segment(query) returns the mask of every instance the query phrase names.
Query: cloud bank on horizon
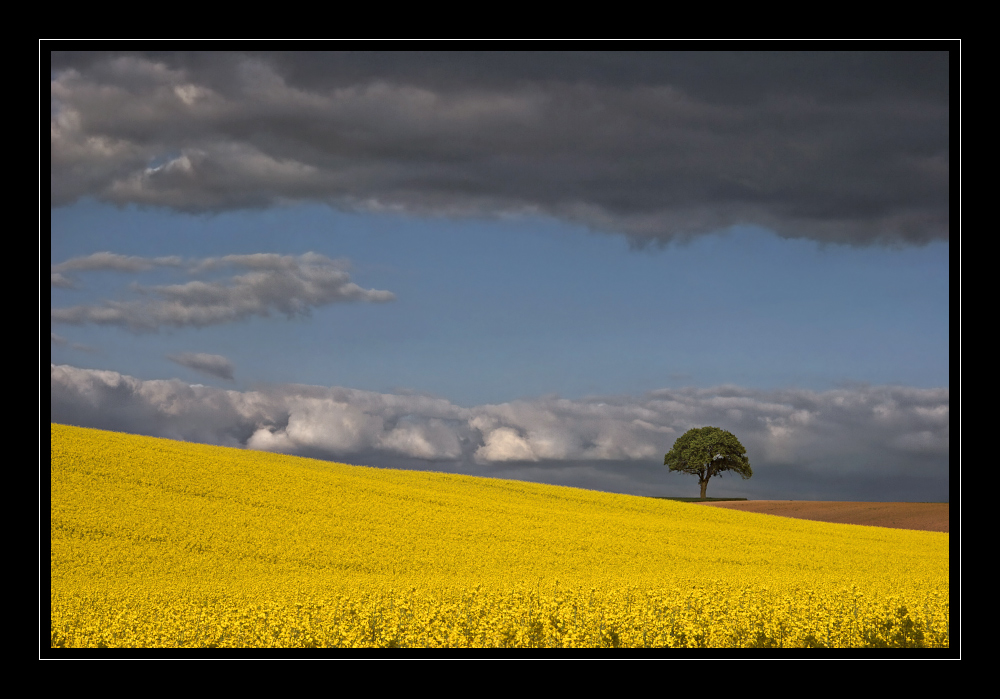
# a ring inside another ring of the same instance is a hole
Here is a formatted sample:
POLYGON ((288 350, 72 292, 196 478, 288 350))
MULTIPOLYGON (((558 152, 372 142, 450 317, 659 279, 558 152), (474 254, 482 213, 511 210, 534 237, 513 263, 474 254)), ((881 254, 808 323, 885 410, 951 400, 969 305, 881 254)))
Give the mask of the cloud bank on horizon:
POLYGON ((640 397, 606 396, 572 400, 550 397, 465 408, 438 397, 384 394, 345 388, 286 385, 251 391, 236 391, 189 384, 179 380, 140 380, 120 373, 51 365, 51 421, 196 442, 327 459, 490 474, 493 466, 559 465, 578 467, 586 463, 658 462, 676 438, 690 428, 710 424, 734 431, 757 463, 854 478, 861 482, 874 478, 941 478, 940 458, 947 458, 949 439, 949 390, 885 386, 858 386, 827 391, 789 390, 767 391, 728 386, 705 389, 661 389, 640 397))
POLYGON ((663 243, 740 224, 763 225, 783 236, 854 245, 925 243, 949 238, 949 54, 942 52, 501 52, 159 53, 53 52, 51 66, 51 205, 64 206, 86 196, 107 203, 161 206, 185 212, 212 212, 321 201, 343 210, 455 216, 544 215, 627 236, 633 244, 663 243))

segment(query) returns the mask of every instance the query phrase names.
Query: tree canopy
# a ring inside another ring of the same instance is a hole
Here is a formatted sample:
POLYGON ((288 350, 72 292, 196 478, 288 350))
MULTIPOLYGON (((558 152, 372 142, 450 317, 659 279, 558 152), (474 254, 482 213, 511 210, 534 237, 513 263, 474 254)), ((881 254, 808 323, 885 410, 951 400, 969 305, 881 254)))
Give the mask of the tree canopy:
POLYGON ((708 480, 713 476, 720 475, 724 471, 733 471, 740 474, 744 480, 752 477, 752 470, 744 447, 732 433, 712 426, 707 426, 689 430, 676 440, 671 450, 665 455, 664 462, 672 471, 678 471, 698 476, 701 489, 701 498, 705 499, 708 480))

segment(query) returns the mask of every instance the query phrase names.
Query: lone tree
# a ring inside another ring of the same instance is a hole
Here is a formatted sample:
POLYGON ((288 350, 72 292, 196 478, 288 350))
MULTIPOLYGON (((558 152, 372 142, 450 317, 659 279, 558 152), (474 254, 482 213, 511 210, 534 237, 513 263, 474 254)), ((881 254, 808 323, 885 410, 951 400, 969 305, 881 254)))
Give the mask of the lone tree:
POLYGON ((698 476, 701 489, 701 499, 705 499, 708 480, 713 476, 720 475, 724 471, 735 471, 748 480, 753 474, 743 446, 732 433, 715 427, 707 426, 689 430, 676 440, 670 452, 665 455, 664 465, 668 465, 671 471, 679 471, 698 476))

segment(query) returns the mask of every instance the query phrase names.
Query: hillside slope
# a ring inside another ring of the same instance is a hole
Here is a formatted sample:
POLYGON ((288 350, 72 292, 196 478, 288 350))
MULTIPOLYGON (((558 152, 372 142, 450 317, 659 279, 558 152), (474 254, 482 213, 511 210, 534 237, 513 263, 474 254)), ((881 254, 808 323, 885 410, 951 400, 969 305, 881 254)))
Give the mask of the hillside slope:
POLYGON ((53 600, 63 604, 71 597, 188 599, 235 598, 266 600, 371 595, 380 590, 428 590, 442 599, 459 597, 472 588, 499 594, 516 590, 571 590, 600 593, 627 588, 642 594, 709 586, 777 595, 799 591, 847 590, 874 597, 887 590, 926 604, 930 594, 947 597, 948 535, 774 518, 666 501, 537 484, 434 473, 367 468, 267 453, 192 444, 52 424, 51 429, 51 567, 53 600))

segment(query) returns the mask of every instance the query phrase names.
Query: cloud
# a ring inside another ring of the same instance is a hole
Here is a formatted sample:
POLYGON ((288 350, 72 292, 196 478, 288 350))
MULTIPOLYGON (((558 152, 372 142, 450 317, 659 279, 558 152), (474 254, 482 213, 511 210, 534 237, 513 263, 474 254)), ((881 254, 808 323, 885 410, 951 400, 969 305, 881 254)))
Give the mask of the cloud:
POLYGON ((947 484, 949 437, 949 390, 892 386, 862 386, 819 392, 795 389, 767 391, 728 386, 705 389, 664 389, 641 396, 596 397, 572 400, 550 397, 466 408, 430 396, 385 394, 349 389, 290 385, 243 392, 191 385, 179 380, 143 381, 120 373, 51 365, 51 421, 199 442, 279 452, 355 463, 441 469, 476 474, 516 474, 525 469, 562 469, 566 473, 635 464, 657 467, 676 439, 690 428, 712 425, 733 431, 747 449, 755 474, 784 473, 799 479, 805 474, 837 479, 944 478, 947 484))
MULTIPOLYGON (((313 252, 298 256, 267 254, 235 255, 187 262, 190 275, 202 275, 218 269, 235 268, 248 271, 221 281, 194 280, 181 284, 145 287, 133 284, 133 290, 147 296, 160 297, 149 300, 121 301, 108 300, 101 305, 84 305, 51 309, 51 321, 56 323, 117 325, 133 332, 156 331, 165 326, 180 327, 189 326, 200 327, 244 320, 252 316, 268 317, 274 311, 290 317, 308 315, 312 308, 339 302, 389 302, 396 297, 390 292, 363 288, 352 282, 343 262, 313 252)), ((176 258, 130 258, 104 253, 100 256, 73 259, 52 267, 55 272, 84 269, 146 270, 159 265, 180 266, 176 258)))
POLYGON ((528 440, 520 435, 516 430, 508 427, 498 427, 487 432, 484 437, 484 445, 475 451, 474 458, 480 462, 519 461, 538 461, 539 459, 528 440))
POLYGON ((90 346, 77 343, 71 343, 65 338, 53 332, 51 334, 51 344, 57 346, 68 346, 75 350, 87 352, 95 352, 94 348, 90 346))
POLYGON ((784 236, 860 245, 879 242, 920 244, 949 237, 949 53, 943 52, 581 52, 436 54, 432 52, 245 53, 53 53, 51 80, 51 203, 60 207, 87 195, 110 203, 164 206, 190 212, 273 206, 295 201, 320 201, 347 210, 393 211, 427 215, 547 215, 626 235, 635 243, 664 242, 741 224, 766 225, 784 236))
POLYGON ((167 355, 167 359, 181 365, 208 375, 230 380, 233 380, 234 367, 231 361, 224 356, 204 353, 182 353, 175 355, 167 355))
POLYGON ((74 284, 70 279, 59 273, 53 272, 51 275, 51 286, 54 288, 73 288, 74 284))
POLYGON ((107 252, 99 252, 87 256, 71 259, 59 264, 51 266, 53 274, 77 270, 105 270, 130 272, 145 271, 157 266, 167 266, 178 267, 182 265, 182 259, 176 256, 152 258, 145 258, 134 256, 128 256, 107 252))
POLYGON ((147 271, 158 266, 179 267, 183 263, 180 257, 145 258, 133 256, 126 256, 108 252, 99 252, 87 256, 71 259, 51 267, 51 286, 62 288, 76 288, 76 283, 65 274, 77 271, 109 271, 132 272, 147 271))

